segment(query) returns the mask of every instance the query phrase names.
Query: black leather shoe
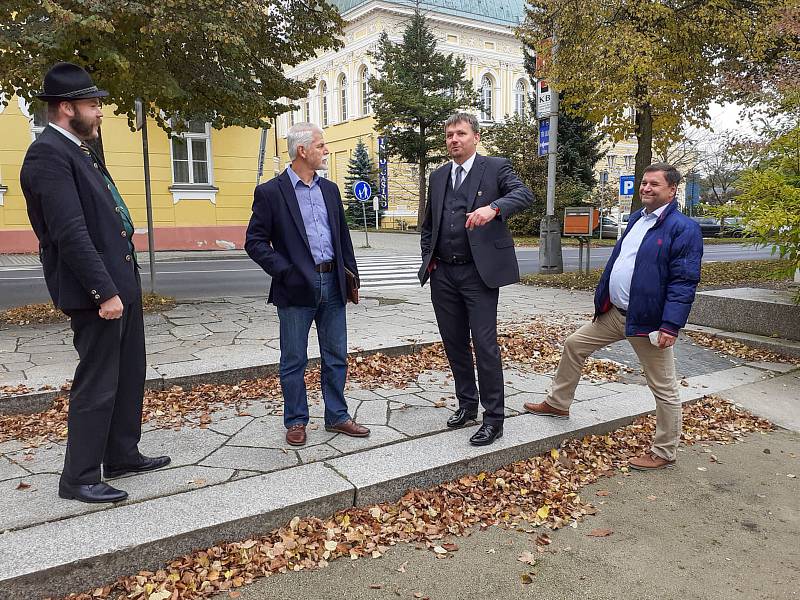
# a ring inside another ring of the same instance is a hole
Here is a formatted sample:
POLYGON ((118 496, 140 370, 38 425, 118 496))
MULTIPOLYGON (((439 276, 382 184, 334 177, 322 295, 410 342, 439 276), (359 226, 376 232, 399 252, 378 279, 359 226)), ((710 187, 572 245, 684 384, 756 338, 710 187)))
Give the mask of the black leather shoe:
POLYGON ((63 499, 72 499, 87 503, 99 503, 120 502, 128 499, 128 493, 124 491, 117 489, 105 483, 90 484, 82 485, 71 485, 61 481, 59 483, 59 497, 63 499))
POLYGON ((104 479, 110 479, 120 477, 129 473, 137 473, 150 471, 158 469, 168 465, 171 461, 170 457, 166 456, 152 457, 148 457, 142 455, 139 462, 131 465, 104 465, 103 468, 104 479))
POLYGON ((462 408, 458 408, 455 412, 447 421, 447 427, 454 428, 460 428, 466 426, 471 421, 475 421, 477 418, 477 411, 473 413, 468 413, 466 409, 462 408))
POLYGON ((501 425, 488 424, 484 423, 470 439, 470 444, 477 446, 483 446, 492 444, 497 439, 501 438, 503 434, 503 426, 501 425))

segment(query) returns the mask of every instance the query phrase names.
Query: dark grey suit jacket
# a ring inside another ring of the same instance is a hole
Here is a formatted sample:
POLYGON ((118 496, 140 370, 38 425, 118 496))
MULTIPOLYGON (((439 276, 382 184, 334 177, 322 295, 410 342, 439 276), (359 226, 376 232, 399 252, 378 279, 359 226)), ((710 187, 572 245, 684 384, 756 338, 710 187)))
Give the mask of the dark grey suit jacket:
POLYGON ((62 310, 92 309, 118 294, 125 305, 141 300, 141 292, 136 264, 131 254, 121 217, 104 175, 111 177, 100 160, 94 156, 94 166, 77 145, 51 127, 47 127, 29 148, 23 163, 20 178, 30 221, 39 241, 40 257, 47 286, 54 304, 62 310))
MULTIPOLYGON (((514 214, 530 206, 533 201, 533 195, 512 170, 510 162, 503 158, 477 155, 470 171, 468 192, 469 212, 494 202, 500 207, 500 214, 487 224, 467 231, 472 257, 482 280, 491 289, 519 282, 519 273, 513 239, 505 221, 514 214)), ((451 166, 450 161, 430 174, 425 215, 421 231, 422 265, 417 275, 423 286, 429 277, 428 269, 437 245, 446 188, 448 184, 451 166)))

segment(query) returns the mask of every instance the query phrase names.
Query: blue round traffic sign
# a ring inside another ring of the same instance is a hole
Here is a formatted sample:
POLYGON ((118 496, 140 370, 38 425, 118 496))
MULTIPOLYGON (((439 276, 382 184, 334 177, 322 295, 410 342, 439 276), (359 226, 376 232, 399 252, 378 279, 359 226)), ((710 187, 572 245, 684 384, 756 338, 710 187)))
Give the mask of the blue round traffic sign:
POLYGON ((355 183, 353 187, 353 191, 355 198, 362 202, 366 202, 371 198, 372 194, 372 190, 370 184, 362 180, 355 183))

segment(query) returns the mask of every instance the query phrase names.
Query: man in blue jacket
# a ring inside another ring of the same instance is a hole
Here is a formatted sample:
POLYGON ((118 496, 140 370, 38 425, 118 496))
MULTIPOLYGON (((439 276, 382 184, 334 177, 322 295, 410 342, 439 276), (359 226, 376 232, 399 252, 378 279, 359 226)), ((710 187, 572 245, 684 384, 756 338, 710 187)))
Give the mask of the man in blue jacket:
POLYGON ((287 134, 288 155, 292 161, 285 171, 255 190, 252 216, 246 234, 245 248, 248 254, 272 279, 268 300, 276 305, 280 323, 280 381, 284 399, 284 420, 287 443, 294 446, 304 446, 309 414, 304 376, 308 361, 307 350, 309 332, 312 322, 316 323, 321 359, 321 384, 325 410, 325 430, 355 437, 368 437, 369 429, 356 423, 349 414, 344 394, 347 365, 346 309, 347 295, 345 269, 358 276, 357 265, 339 190, 336 184, 318 176, 317 171, 326 169, 329 152, 321 129, 310 123, 300 123, 291 127, 287 134))
POLYGON ((681 408, 672 347, 676 342, 679 331, 686 323, 699 281, 703 244, 699 226, 679 211, 675 197, 681 174, 667 163, 655 163, 645 169, 640 188, 643 209, 633 214, 622 238, 617 242, 596 290, 594 319, 567 338, 551 391, 543 403, 525 403, 524 408, 532 414, 567 419, 584 362, 593 351, 625 338, 631 343, 644 370, 647 382, 656 399, 656 432, 652 448, 641 456, 631 459, 630 467, 641 470, 660 469, 674 465, 681 429, 681 408))

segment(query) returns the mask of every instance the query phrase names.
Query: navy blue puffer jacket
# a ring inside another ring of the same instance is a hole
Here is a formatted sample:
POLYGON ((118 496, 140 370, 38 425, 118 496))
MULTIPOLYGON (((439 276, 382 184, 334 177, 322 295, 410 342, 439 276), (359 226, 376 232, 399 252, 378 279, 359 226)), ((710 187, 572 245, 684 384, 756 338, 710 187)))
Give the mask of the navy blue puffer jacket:
MULTIPOLYGON (((677 210, 677 202, 673 200, 664 210, 653 227, 646 233, 637 254, 630 290, 630 296, 626 319, 626 336, 645 336, 655 330, 661 330, 672 335, 677 335, 680 328, 685 326, 700 278, 700 270, 703 251, 703 243, 699 225, 677 210)), ((615 246, 595 292, 595 318, 611 309, 609 282, 611 273, 620 251, 622 242, 633 225, 643 215, 641 210, 632 214, 625 232, 615 246)))

